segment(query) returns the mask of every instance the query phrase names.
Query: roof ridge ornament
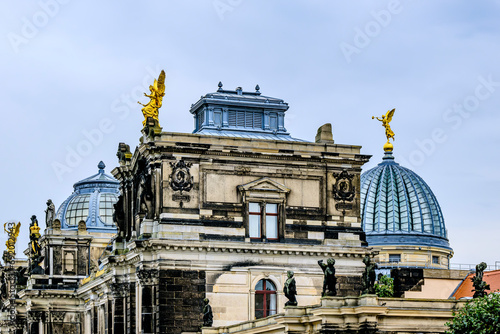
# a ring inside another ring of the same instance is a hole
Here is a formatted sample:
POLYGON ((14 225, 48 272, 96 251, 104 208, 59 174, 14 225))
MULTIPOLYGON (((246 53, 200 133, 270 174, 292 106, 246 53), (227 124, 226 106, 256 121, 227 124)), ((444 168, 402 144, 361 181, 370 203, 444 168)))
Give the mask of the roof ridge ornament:
POLYGON ((395 135, 390 126, 390 122, 392 121, 393 116, 395 112, 395 108, 391 110, 390 110, 384 115, 380 116, 382 117, 381 119, 377 117, 372 116, 372 119, 376 119, 382 122, 382 125, 385 129, 385 133, 387 138, 387 142, 384 144, 383 148, 385 152, 392 152, 393 150, 393 144, 390 143, 389 139, 393 138, 393 142, 395 139, 394 137, 395 135))
POLYGON ((260 87, 258 83, 255 88, 256 94, 259 95, 261 94, 260 89, 260 87))
POLYGON ((104 173, 104 170, 106 166, 102 160, 98 163, 99 174, 100 173, 104 173))
POLYGON ((218 86, 218 90, 216 91, 221 92, 223 89, 223 85, 221 81, 219 81, 218 86))

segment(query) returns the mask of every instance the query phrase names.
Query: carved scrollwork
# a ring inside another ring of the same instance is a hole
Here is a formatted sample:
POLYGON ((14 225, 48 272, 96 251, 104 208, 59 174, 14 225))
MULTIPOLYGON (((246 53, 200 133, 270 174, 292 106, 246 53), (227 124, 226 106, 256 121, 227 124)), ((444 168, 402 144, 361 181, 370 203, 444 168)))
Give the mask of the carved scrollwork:
POLYGON ((191 163, 187 163, 181 159, 175 163, 171 162, 170 164, 173 170, 171 175, 169 176, 171 188, 175 191, 179 191, 182 193, 183 191, 188 192, 192 189, 193 185, 193 178, 190 173, 190 168, 192 165, 191 163))
POLYGON ((112 295, 116 298, 122 298, 126 297, 129 293, 129 285, 126 283, 112 283, 110 286, 112 295))
POLYGON ((350 174, 344 169, 341 173, 337 173, 333 174, 336 180, 335 184, 333 186, 333 198, 339 202, 335 206, 337 210, 342 212, 343 215, 345 215, 346 210, 352 210, 352 204, 347 202, 352 202, 355 196, 355 188, 352 183, 354 176, 350 174))
POLYGON ((144 269, 137 271, 137 276, 139 279, 142 285, 154 285, 158 284, 159 276, 159 270, 155 269, 148 270, 144 269))
POLYGON ((337 173, 333 175, 335 177, 336 181, 333 187, 333 195, 335 200, 340 201, 346 202, 350 202, 354 199, 355 195, 355 188, 352 183, 354 176, 349 174, 346 169, 341 172, 342 173, 337 173))

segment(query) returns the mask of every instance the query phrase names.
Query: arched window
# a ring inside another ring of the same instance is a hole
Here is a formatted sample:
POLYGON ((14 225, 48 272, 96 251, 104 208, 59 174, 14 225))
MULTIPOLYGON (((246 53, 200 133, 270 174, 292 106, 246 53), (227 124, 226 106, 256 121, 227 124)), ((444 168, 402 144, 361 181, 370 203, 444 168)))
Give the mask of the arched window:
POLYGON ((276 287, 271 281, 266 279, 261 279, 257 284, 255 288, 255 317, 256 319, 265 317, 276 314, 277 298, 276 291, 276 287))

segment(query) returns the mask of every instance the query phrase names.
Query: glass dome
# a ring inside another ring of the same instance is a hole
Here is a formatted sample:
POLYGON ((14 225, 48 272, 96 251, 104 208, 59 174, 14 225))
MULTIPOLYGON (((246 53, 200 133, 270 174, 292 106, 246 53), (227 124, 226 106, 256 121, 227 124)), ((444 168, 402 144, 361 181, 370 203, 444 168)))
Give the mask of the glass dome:
POLYGON ((391 151, 385 153, 382 163, 362 174, 361 179, 361 201, 360 205, 363 229, 366 233, 367 241, 370 246, 385 245, 389 244, 394 245, 432 246, 450 249, 443 217, 438 201, 430 188, 419 175, 395 162, 391 151))
POLYGON ((97 231, 113 233, 117 230, 112 218, 114 208, 114 204, 118 201, 119 191, 119 182, 111 176, 104 173, 105 164, 101 161, 98 165, 98 173, 74 184, 74 192, 62 203, 57 212, 56 218, 60 220, 62 229, 78 229, 78 224, 81 220, 85 221, 89 231, 97 231))

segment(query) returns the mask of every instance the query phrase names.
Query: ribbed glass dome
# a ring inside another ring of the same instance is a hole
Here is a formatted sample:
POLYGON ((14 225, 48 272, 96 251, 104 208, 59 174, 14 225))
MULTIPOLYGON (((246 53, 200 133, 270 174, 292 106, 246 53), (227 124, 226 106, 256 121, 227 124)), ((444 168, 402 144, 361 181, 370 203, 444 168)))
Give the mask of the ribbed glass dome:
POLYGON ((74 192, 62 203, 57 212, 56 218, 60 220, 62 229, 78 229, 78 223, 82 220, 86 222, 87 229, 91 231, 116 232, 116 227, 112 218, 115 203, 117 202, 119 194, 119 182, 111 176, 104 173, 105 164, 101 161, 98 165, 98 173, 74 184, 74 192))
POLYGON ((429 187, 424 180, 411 170, 401 166, 395 162, 392 152, 386 152, 382 163, 362 174, 361 179, 361 201, 360 205, 362 220, 362 226, 366 234, 368 245, 404 245, 444 247, 450 249, 443 217, 438 201, 429 187))

